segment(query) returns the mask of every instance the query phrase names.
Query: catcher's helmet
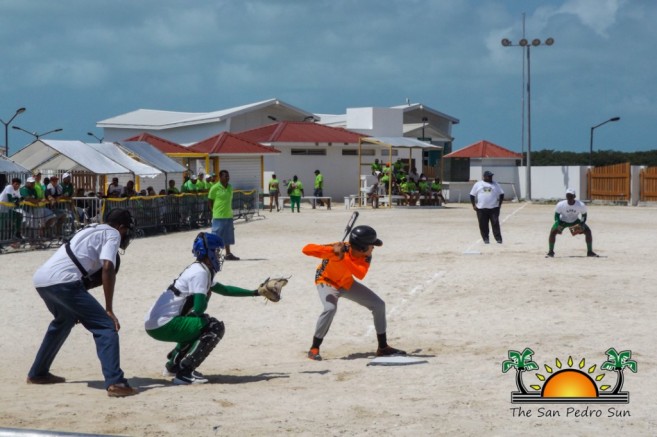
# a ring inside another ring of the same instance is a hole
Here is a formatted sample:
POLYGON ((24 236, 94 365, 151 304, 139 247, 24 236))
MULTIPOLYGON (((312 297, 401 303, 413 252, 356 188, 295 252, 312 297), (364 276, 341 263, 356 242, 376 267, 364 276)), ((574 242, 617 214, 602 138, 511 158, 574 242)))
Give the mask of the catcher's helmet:
POLYGON ((197 260, 201 261, 207 256, 211 262, 212 268, 215 273, 220 271, 223 263, 223 256, 220 251, 224 248, 224 242, 220 237, 212 233, 200 232, 193 242, 192 252, 197 260))
POLYGON ((355 248, 360 250, 365 251, 369 245, 380 246, 382 245, 382 241, 377 238, 376 232, 371 226, 361 225, 363 226, 358 226, 352 229, 349 239, 349 243, 355 248))

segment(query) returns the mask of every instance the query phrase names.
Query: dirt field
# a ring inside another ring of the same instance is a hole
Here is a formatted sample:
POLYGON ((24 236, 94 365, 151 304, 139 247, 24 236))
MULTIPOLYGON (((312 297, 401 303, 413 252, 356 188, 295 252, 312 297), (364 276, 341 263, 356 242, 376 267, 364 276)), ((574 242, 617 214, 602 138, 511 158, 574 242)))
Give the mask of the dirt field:
POLYGON ((51 372, 66 377, 68 383, 52 386, 26 385, 25 378, 51 317, 32 285, 32 273, 53 251, 0 255, 3 344, 0 401, 0 427, 139 436, 190 435, 556 435, 655 435, 657 412, 653 387, 657 382, 656 315, 657 208, 590 206, 589 219, 598 258, 587 258, 584 237, 558 236, 555 259, 544 258, 555 205, 505 204, 502 212, 504 244, 484 245, 479 237, 475 214, 468 205, 451 205, 442 209, 360 209, 359 223, 373 226, 385 244, 376 250, 366 283, 387 302, 389 343, 429 362, 410 366, 368 366, 377 346, 370 313, 362 307, 344 299, 321 349, 324 361, 314 362, 305 358, 321 308, 313 281, 317 259, 305 257, 300 250, 306 243, 327 243, 338 240, 352 211, 336 204, 331 211, 305 209, 300 213, 264 213, 267 218, 237 225, 234 252, 242 261, 226 263, 217 278, 222 283, 254 289, 267 276, 292 275, 280 304, 266 304, 260 299, 213 296, 207 312, 226 323, 226 336, 199 370, 211 379, 209 384, 180 387, 160 375, 170 344, 154 341, 143 331, 143 318, 150 305, 192 259, 190 250, 195 231, 134 240, 123 259, 115 299, 115 311, 121 322, 122 367, 140 395, 114 400, 106 396, 91 334, 77 326, 56 358, 51 372), (523 373, 525 386, 545 384, 536 375, 548 376, 569 367, 603 379, 594 384, 615 386, 617 374, 602 369, 608 348, 630 352, 639 372, 625 368, 622 391, 631 393, 629 404, 511 404, 511 392, 516 391, 515 370, 501 371, 510 350, 522 351, 529 346, 539 370, 523 373))

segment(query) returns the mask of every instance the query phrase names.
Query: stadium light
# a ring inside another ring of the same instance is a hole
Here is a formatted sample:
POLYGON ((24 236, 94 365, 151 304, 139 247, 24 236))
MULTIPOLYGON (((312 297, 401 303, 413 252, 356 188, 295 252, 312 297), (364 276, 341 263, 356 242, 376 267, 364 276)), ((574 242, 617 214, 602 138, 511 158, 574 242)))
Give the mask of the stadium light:
POLYGON ((91 132, 87 132, 87 135, 90 136, 94 137, 100 143, 102 143, 104 139, 104 137, 102 138, 100 138, 91 132))
POLYGON ((4 155, 7 157, 9 156, 8 130, 8 127, 15 118, 20 114, 26 111, 26 107, 21 107, 15 111, 15 114, 6 122, 0 119, 0 122, 4 125, 5 131, 4 155))
POLYGON ((599 127, 610 122, 615 122, 620 120, 620 117, 616 116, 609 119, 601 123, 590 128, 590 141, 589 162, 589 167, 592 167, 592 162, 593 144, 593 140, 594 130, 599 127))
POLYGON ((43 133, 31 132, 24 129, 18 126, 12 126, 13 129, 19 130, 24 132, 32 136, 37 140, 46 135, 51 133, 64 131, 62 130, 64 129, 60 128, 54 129, 43 133))
MULTIPOLYGON (((526 167, 526 200, 531 201, 531 113, 531 78, 530 57, 531 47, 537 47, 542 45, 551 46, 555 43, 554 38, 547 38, 544 42, 537 38, 530 41, 524 37, 515 44, 510 40, 505 38, 500 41, 503 47, 522 47, 526 54, 526 71, 527 75, 526 83, 527 101, 526 99, 527 117, 527 144, 526 167)), ((524 75, 525 71, 523 67, 523 92, 525 87, 524 75)), ((523 114, 523 140, 524 138, 524 116, 523 114)), ((523 17, 523 35, 524 33, 524 15, 523 17)), ((525 106, 523 103, 523 112, 525 106)))

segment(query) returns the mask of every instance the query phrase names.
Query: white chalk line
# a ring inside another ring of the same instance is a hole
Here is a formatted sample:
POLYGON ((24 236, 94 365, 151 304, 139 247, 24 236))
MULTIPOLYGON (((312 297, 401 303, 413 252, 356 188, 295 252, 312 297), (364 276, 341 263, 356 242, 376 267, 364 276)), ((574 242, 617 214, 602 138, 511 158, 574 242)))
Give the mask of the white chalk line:
MULTIPOLYGON (((389 319, 395 314, 400 312, 413 297, 423 292, 425 288, 424 286, 432 283, 446 275, 446 271, 439 271, 434 273, 431 278, 424 281, 424 285, 421 284, 414 287, 404 296, 401 297, 401 299, 397 305, 393 306, 388 310, 386 312, 386 318, 389 319)), ((375 329, 374 325, 372 323, 368 328, 364 336, 370 336, 374 333, 375 329)))

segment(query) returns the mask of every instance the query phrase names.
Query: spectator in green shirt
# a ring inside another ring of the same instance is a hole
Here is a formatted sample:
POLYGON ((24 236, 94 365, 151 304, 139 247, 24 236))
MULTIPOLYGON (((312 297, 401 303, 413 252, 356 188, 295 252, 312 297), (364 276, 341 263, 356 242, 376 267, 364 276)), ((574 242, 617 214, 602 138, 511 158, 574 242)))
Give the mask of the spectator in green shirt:
POLYGON ((224 241, 226 253, 225 260, 239 260, 240 258, 234 255, 231 251, 231 246, 235 243, 232 202, 233 196, 233 189, 229 182, 230 178, 228 170, 221 170, 219 174, 219 182, 212 186, 208 194, 209 206, 212 212, 212 232, 218 236, 224 241))
POLYGON ((304 194, 303 185, 301 181, 299 181, 297 175, 293 175, 293 180, 288 183, 288 194, 290 197, 291 212, 294 212, 294 205, 297 204, 297 212, 300 213, 300 199, 304 194))
POLYGON ((185 193, 195 193, 197 190, 197 181, 198 179, 196 175, 192 174, 189 180, 188 180, 183 184, 182 188, 182 192, 185 193))
MULTIPOLYGON (((315 173, 315 177, 314 188, 313 196, 318 197, 322 197, 323 195, 323 175, 319 172, 321 171, 317 169, 314 173, 315 173)), ((319 206, 324 206, 323 200, 319 199, 318 202, 319 206)))

